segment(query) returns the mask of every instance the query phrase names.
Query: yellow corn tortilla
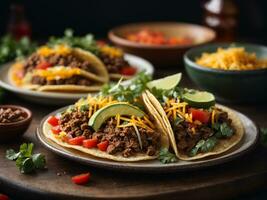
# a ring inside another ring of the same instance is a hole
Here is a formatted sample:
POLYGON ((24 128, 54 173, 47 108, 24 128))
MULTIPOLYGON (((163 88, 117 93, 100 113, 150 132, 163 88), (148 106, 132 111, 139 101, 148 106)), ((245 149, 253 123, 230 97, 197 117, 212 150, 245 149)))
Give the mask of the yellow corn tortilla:
POLYGON ((146 90, 146 94, 151 103, 158 112, 161 117, 160 121, 161 120, 162 128, 167 130, 171 144, 172 147, 177 157, 182 160, 195 160, 203 158, 214 155, 218 155, 223 153, 227 151, 238 144, 240 142, 244 135, 244 129, 242 123, 239 118, 234 111, 224 106, 216 105, 217 108, 219 108, 228 113, 228 117, 232 120, 232 124, 236 131, 234 135, 230 138, 223 139, 219 139, 218 142, 212 151, 205 153, 199 153, 196 155, 192 157, 188 156, 188 155, 178 151, 174 134, 171 125, 165 112, 158 100, 157 100, 153 94, 146 90))
POLYGON ((8 77, 11 84, 20 87, 31 90, 46 91, 59 91, 66 92, 70 91, 85 92, 98 91, 102 88, 100 86, 108 82, 109 80, 109 76, 107 71, 104 65, 103 64, 96 56, 89 52, 77 48, 73 48, 71 53, 81 59, 87 60, 91 63, 92 69, 93 72, 90 72, 80 69, 80 73, 79 75, 95 82, 95 83, 89 86, 71 85, 34 85, 30 83, 31 74, 27 73, 24 77, 29 75, 29 79, 26 81, 17 77, 17 74, 21 72, 23 69, 23 61, 16 62, 16 63, 11 66, 8 73, 8 77))
POLYGON ((165 128, 162 128, 165 126, 163 122, 159 119, 161 118, 159 114, 156 109, 152 106, 149 100, 145 94, 144 92, 142 95, 142 99, 146 108, 154 119, 154 121, 159 130, 160 128, 162 133, 161 141, 162 147, 169 149, 169 140, 168 133, 165 128))
POLYGON ((101 158, 117 161, 122 162, 133 162, 145 160, 152 160, 158 157, 156 156, 158 155, 153 156, 149 156, 145 154, 136 154, 135 156, 129 157, 127 158, 118 153, 114 155, 109 154, 103 151, 101 151, 96 148, 91 148, 91 149, 83 147, 84 146, 75 145, 71 145, 62 141, 54 136, 56 135, 52 133, 51 128, 51 127, 46 120, 43 126, 43 132, 45 136, 46 137, 61 146, 68 148, 74 149, 85 153, 89 155, 101 158))

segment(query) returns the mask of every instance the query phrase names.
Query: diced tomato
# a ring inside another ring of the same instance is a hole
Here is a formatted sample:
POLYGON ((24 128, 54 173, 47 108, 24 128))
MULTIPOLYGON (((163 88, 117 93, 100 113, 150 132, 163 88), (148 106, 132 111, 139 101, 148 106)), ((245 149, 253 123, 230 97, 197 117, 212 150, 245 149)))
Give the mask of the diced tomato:
POLYGON ((47 62, 43 62, 39 64, 36 66, 36 69, 46 69, 52 66, 52 64, 47 62))
POLYGON ((97 144, 98 149, 102 151, 106 151, 109 143, 108 141, 104 141, 97 144))
POLYGON ((58 118, 54 116, 50 116, 48 120, 48 123, 52 126, 58 126, 59 122, 59 119, 58 118))
POLYGON ((129 66, 125 66, 127 67, 124 67, 121 69, 121 73, 122 75, 131 76, 135 74, 137 70, 136 68, 129 66))
POLYGON ((59 125, 57 126, 52 127, 51 132, 52 130, 53 134, 58 134, 62 131, 61 130, 59 125))
POLYGON ((90 175, 89 171, 88 173, 86 173, 78 175, 72 177, 72 182, 79 185, 83 185, 87 183, 88 183, 89 180, 91 175, 90 175))
POLYGON ((91 139, 89 139, 83 140, 83 146, 86 148, 92 148, 97 147, 98 140, 95 138, 91 139))
POLYGON ((0 195, 0 200, 9 200, 9 197, 7 195, 1 194, 0 195))
POLYGON ((69 140, 73 138, 70 134, 68 134, 62 137, 62 141, 63 141, 67 143, 68 143, 69 140))
POLYGON ((203 123, 208 123, 210 118, 210 113, 207 111, 205 111, 203 110, 190 108, 190 113, 192 113, 193 120, 197 120, 203 123))
POLYGON ((83 140, 85 140, 85 137, 83 136, 77 136, 79 137, 72 138, 68 140, 68 143, 72 145, 82 145, 83 144, 83 140))
POLYGON ((96 42, 98 46, 103 46, 107 44, 105 41, 101 40, 97 40, 97 42, 96 42))

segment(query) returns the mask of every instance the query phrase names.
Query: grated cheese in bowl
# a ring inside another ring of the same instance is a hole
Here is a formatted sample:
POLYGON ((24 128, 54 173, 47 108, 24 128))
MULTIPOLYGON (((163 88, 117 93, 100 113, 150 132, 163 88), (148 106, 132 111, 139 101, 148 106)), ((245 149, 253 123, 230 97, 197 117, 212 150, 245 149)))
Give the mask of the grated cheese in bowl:
POLYGON ((263 69, 267 68, 267 59, 261 59, 257 58, 256 54, 245 51, 245 48, 241 47, 233 47, 229 48, 225 48, 227 49, 219 48, 218 48, 216 52, 212 53, 203 53, 200 57, 196 59, 196 63, 199 65, 210 68, 226 70, 250 70, 263 69))

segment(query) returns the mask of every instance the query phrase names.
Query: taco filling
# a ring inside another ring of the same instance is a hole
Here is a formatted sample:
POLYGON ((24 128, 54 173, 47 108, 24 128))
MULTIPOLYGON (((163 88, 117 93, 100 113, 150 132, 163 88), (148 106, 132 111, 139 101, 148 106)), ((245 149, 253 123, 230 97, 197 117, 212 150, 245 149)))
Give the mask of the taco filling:
POLYGON ((51 116, 47 121, 51 129, 46 134, 64 146, 66 144, 72 147, 78 146, 84 150, 82 151, 88 150, 91 155, 100 157, 104 154, 106 155, 103 157, 115 160, 118 155, 123 159, 133 158, 137 159, 142 155, 141 159, 151 159, 156 157, 161 146, 161 135, 152 122, 148 115, 138 108, 126 102, 119 102, 111 97, 96 97, 88 96, 88 98, 79 100, 75 105, 71 106, 65 111, 58 116, 51 116))
POLYGON ((132 66, 130 64, 124 57, 124 53, 121 49, 106 45, 100 45, 99 50, 99 54, 98 56, 102 62, 103 62, 106 67, 108 72, 109 72, 111 79, 120 79, 121 75, 128 76, 132 76, 136 74, 137 72, 136 68, 135 68, 132 66))
POLYGON ((189 89, 179 87, 178 85, 181 78, 181 74, 177 74, 161 79, 152 81, 147 84, 150 91, 147 90, 143 98, 147 99, 146 102, 147 106, 153 114, 158 120, 158 125, 162 127, 165 131, 169 133, 169 138, 173 149, 178 158, 185 160, 191 160, 203 158, 212 155, 216 155, 224 152, 236 145, 242 139, 244 132, 242 124, 234 111, 223 106, 215 105, 215 98, 212 94, 208 92, 189 89))
POLYGON ((232 124, 232 120, 229 118, 227 113, 221 109, 214 107, 208 109, 198 108, 194 108, 188 105, 188 103, 181 101, 177 98, 178 99, 167 100, 163 104, 163 108, 167 116, 172 128, 177 146, 178 151, 189 156, 194 156, 199 153, 206 153, 213 150, 217 144, 217 140, 226 139, 232 136, 235 132, 235 128, 232 124))

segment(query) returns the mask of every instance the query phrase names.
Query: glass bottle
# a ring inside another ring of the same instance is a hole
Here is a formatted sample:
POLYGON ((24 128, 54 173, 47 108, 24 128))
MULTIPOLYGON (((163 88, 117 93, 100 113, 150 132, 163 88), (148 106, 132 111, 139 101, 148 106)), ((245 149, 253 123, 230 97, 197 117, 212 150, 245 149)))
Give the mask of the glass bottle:
POLYGON ((215 30, 217 34, 217 41, 226 42, 231 42, 235 40, 236 38, 238 23, 238 9, 236 5, 235 0, 208 0, 203 3, 204 14, 204 18, 203 20, 205 25, 215 30))

